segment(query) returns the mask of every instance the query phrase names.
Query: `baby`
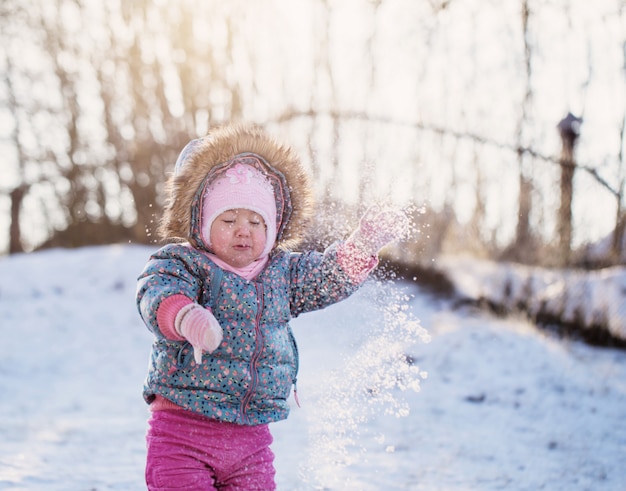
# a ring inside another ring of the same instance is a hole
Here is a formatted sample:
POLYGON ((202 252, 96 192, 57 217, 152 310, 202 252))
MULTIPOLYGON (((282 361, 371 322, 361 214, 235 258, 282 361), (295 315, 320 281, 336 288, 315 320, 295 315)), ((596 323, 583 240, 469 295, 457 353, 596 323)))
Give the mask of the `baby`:
POLYGON ((141 316, 155 338, 143 395, 151 410, 147 439, 146 481, 149 490, 275 490, 273 457, 269 424, 286 418, 289 412, 288 398, 293 386, 297 402, 298 349, 289 321, 300 314, 330 306, 355 292, 377 264, 377 251, 404 234, 409 224, 403 212, 391 209, 370 208, 348 240, 336 242, 324 251, 293 252, 312 214, 312 193, 309 180, 294 151, 254 126, 241 124, 219 127, 203 138, 191 141, 182 151, 168 185, 168 198, 160 228, 161 236, 170 243, 152 255, 138 281, 137 300, 141 316))

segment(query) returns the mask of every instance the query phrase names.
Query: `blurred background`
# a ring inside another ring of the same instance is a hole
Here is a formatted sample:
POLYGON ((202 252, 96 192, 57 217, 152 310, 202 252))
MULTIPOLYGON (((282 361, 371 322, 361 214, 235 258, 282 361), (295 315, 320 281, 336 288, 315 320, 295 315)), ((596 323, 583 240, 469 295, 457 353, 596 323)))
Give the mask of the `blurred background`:
POLYGON ((243 0, 133 0, 1 0, 0 5, 0 255, 50 248, 121 242, 147 244, 157 242, 155 230, 162 204, 162 187, 180 150, 190 139, 207 134, 213 126, 232 121, 254 121, 296 148, 313 177, 325 236, 350 230, 364 205, 387 200, 412 210, 417 232, 397 253, 405 262, 428 262, 439 254, 467 252, 477 257, 550 266, 600 266, 625 263, 626 189, 626 2, 622 0, 243 0))

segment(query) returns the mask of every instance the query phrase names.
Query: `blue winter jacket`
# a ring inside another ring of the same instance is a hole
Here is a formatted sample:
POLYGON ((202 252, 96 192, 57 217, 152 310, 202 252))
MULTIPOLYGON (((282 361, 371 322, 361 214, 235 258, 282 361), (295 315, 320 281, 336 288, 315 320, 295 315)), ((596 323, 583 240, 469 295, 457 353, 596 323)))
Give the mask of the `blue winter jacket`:
POLYGON ((166 245, 153 254, 139 278, 137 297, 139 311, 147 326, 155 335, 148 375, 144 386, 144 397, 149 404, 158 394, 184 408, 217 420, 247 425, 263 424, 285 419, 289 411, 287 400, 298 371, 298 356, 296 343, 288 321, 302 313, 323 308, 349 296, 359 287, 342 270, 337 261, 336 244, 323 252, 292 253, 281 249, 274 250, 265 269, 253 280, 247 280, 234 273, 221 269, 202 252, 187 245, 166 245), (210 355, 205 355, 201 364, 196 364, 190 343, 167 340, 157 325, 156 313, 161 301, 173 294, 182 294, 204 306, 210 308, 224 331, 222 344, 210 355))

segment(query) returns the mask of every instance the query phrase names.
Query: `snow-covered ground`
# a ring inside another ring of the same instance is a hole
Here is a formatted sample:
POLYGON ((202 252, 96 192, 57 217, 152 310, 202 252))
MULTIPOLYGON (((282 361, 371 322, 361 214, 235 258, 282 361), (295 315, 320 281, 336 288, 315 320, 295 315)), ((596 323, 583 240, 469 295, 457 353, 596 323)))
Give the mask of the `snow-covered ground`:
MULTIPOLYGON (((293 323, 302 358, 299 391, 302 408, 294 407, 289 420, 272 425, 279 490, 422 490, 427 491, 520 490, 626 490, 626 352, 556 339, 520 319, 497 319, 476 311, 452 311, 447 303, 423 295, 414 285, 370 282, 353 298, 320 312, 304 315, 293 323)), ((140 246, 111 246, 68 250, 56 250, 0 258, 0 490, 89 491, 145 489, 143 474, 147 410, 140 395, 152 338, 138 317, 134 302, 135 279, 153 248, 140 246)))
POLYGON ((615 266, 593 271, 546 269, 511 263, 499 263, 458 256, 440 258, 437 262, 439 269, 445 273, 454 286, 459 297, 474 301, 485 300, 509 313, 521 309, 533 318, 547 317, 559 320, 563 323, 575 324, 581 329, 597 328, 611 335, 615 340, 626 341, 626 266, 615 266))

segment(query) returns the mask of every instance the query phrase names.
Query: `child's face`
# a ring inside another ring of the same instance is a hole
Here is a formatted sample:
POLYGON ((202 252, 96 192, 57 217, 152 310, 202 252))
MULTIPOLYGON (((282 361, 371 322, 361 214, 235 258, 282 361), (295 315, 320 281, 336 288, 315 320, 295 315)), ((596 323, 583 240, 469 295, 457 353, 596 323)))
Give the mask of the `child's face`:
POLYGON ((217 257, 233 267, 239 268, 247 266, 259 257, 265 248, 266 240, 266 227, 263 218, 255 212, 245 209, 233 209, 218 215, 211 225, 210 238, 212 248, 217 257))

